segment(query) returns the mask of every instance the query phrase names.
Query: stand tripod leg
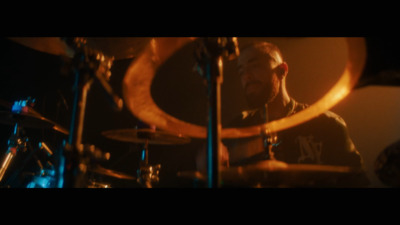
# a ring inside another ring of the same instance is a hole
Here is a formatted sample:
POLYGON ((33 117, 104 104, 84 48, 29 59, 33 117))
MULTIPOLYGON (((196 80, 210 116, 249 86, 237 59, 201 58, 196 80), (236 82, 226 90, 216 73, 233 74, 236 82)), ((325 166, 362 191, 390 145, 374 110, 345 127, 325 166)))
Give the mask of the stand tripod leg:
POLYGON ((16 154, 13 154, 10 150, 6 155, 5 159, 4 159, 0 169, 0 182, 1 182, 4 176, 6 171, 15 155, 16 154))

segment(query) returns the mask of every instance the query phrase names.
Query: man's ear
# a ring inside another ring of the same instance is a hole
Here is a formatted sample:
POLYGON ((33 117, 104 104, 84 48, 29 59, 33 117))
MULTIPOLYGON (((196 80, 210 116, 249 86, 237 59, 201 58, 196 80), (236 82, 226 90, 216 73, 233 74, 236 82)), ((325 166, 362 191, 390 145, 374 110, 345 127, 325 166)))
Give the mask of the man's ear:
POLYGON ((285 62, 281 63, 280 65, 278 65, 277 69, 277 73, 281 79, 285 77, 286 77, 286 76, 288 73, 288 64, 285 62))

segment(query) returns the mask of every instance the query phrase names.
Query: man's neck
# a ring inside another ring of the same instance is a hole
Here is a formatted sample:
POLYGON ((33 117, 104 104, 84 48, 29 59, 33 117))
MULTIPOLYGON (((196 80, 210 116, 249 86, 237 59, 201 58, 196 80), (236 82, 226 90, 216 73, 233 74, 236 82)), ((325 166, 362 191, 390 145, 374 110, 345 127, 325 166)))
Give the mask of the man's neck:
POLYGON ((267 104, 268 112, 268 120, 270 121, 280 119, 287 116, 290 111, 289 107, 288 107, 291 101, 291 98, 289 97, 287 93, 280 92, 273 101, 267 104))

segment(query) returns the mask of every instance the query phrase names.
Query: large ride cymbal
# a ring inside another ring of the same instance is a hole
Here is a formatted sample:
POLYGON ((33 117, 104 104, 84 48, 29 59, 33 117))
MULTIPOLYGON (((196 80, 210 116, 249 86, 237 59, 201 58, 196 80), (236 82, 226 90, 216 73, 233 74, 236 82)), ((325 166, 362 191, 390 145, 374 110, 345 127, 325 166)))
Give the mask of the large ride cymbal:
MULTIPOLYGON (((152 39, 148 37, 90 37, 86 39, 86 45, 90 48, 97 50, 101 52, 107 56, 113 56, 117 60, 122 59, 133 58, 137 56, 149 42, 152 39)), ((9 39, 20 44, 38 51, 46 53, 53 55, 61 56, 65 56, 71 58, 74 56, 74 50, 69 46, 66 43, 62 38, 58 37, 9 37, 9 39)))
MULTIPOLYGON (((221 181, 224 186, 228 186, 255 187, 259 186, 264 187, 310 187, 323 186, 327 187, 337 185, 337 181, 347 176, 351 176, 359 173, 361 171, 355 168, 344 166, 321 165, 305 164, 288 164, 280 161, 272 160, 266 160, 259 163, 250 165, 226 168, 220 169, 221 181)), ((178 176, 183 178, 196 179, 206 182, 208 176, 198 171, 184 171, 182 172, 178 172, 178 176)))
POLYGON ((124 142, 135 143, 146 143, 148 140, 148 144, 159 145, 169 145, 186 144, 190 142, 190 138, 179 134, 175 134, 168 132, 150 129, 145 128, 143 129, 127 129, 113 130, 102 132, 102 135, 110 139, 124 142))
MULTIPOLYGON (((186 122, 172 116, 164 111, 154 102, 151 92, 151 86, 157 70, 178 50, 197 38, 154 38, 141 53, 131 64, 126 72, 123 83, 123 95, 125 104, 134 116, 148 124, 153 124, 163 130, 186 135, 190 137, 199 138, 207 138, 207 128, 186 122)), ((289 117, 254 126, 241 128, 226 128, 221 130, 221 138, 225 139, 230 138, 240 138, 256 136, 260 135, 265 129, 271 132, 277 132, 300 124, 316 117, 322 113, 328 110, 348 95, 360 76, 364 67, 366 59, 366 47, 364 38, 346 38, 348 57, 347 63, 341 76, 335 85, 319 100, 307 108, 289 117)))

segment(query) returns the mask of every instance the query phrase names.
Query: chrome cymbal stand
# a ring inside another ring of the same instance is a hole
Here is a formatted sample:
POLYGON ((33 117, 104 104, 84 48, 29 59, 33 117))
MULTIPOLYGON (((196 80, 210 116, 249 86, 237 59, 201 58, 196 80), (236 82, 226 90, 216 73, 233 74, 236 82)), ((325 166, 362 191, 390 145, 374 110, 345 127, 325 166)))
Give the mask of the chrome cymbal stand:
POLYGON ((195 52, 196 60, 196 67, 197 71, 207 82, 208 112, 207 140, 208 186, 210 188, 215 188, 219 187, 219 158, 220 146, 221 120, 220 116, 221 112, 221 85, 223 81, 223 56, 228 56, 229 60, 235 58, 239 53, 238 46, 236 38, 229 38, 213 37, 211 38, 200 38, 199 45, 195 52))
MULTIPOLYGON (((276 160, 273 150, 274 145, 276 145, 278 138, 277 134, 272 132, 268 129, 262 129, 261 132, 261 136, 263 141, 264 155, 265 153, 264 159, 267 160, 276 160)), ((263 113, 263 122, 265 123, 269 122, 269 116, 268 109, 268 105, 264 105, 263 109, 262 107, 263 113)))
POLYGON ((44 175, 43 172, 51 170, 47 170, 47 167, 53 167, 50 161, 46 161, 46 171, 40 160, 36 155, 38 149, 46 152, 49 157, 53 155, 52 151, 45 142, 39 142, 39 148, 33 148, 30 141, 28 137, 24 136, 25 132, 21 124, 24 124, 24 120, 26 115, 20 113, 33 113, 34 116, 37 112, 28 106, 33 106, 35 99, 28 98, 27 100, 20 100, 15 102, 11 109, 12 113, 12 120, 15 121, 14 126, 13 132, 8 141, 8 148, 5 156, 0 168, 0 183, 4 183, 7 187, 13 182, 16 176, 18 176, 30 159, 33 157, 36 163, 40 169, 40 175, 44 175), (19 152, 27 152, 29 149, 29 154, 25 156, 20 167, 14 171, 14 173, 9 176, 7 180, 4 179, 6 173, 9 167, 19 152))
POLYGON ((7 171, 13 159, 16 157, 17 153, 21 151, 26 152, 27 148, 28 138, 21 135, 22 129, 22 127, 18 124, 20 123, 16 123, 14 127, 14 130, 8 141, 8 148, 6 152, 6 155, 1 166, 0 171, 0 182, 2 182, 5 174, 7 171))
POLYGON ((2 183, 4 177, 11 163, 16 156, 18 152, 23 151, 21 152, 26 152, 28 148, 29 144, 29 139, 23 135, 24 131, 22 126, 19 124, 22 116, 18 113, 24 112, 28 110, 27 106, 33 104, 35 100, 30 98, 26 100, 21 100, 15 102, 11 109, 13 117, 13 119, 16 119, 14 126, 13 132, 8 141, 8 148, 5 156, 0 168, 0 183, 2 183))
POLYGON ((82 143, 82 134, 84 126, 84 120, 87 96, 94 80, 97 79, 110 98, 113 105, 117 110, 122 110, 122 99, 117 96, 113 93, 112 89, 108 83, 108 79, 112 73, 110 71, 114 57, 108 57, 99 51, 89 48, 86 44, 86 38, 65 38, 64 41, 74 49, 75 53, 72 62, 72 68, 75 78, 75 82, 73 86, 74 96, 69 137, 67 142, 64 142, 62 149, 63 153, 58 155, 57 183, 57 187, 62 188, 83 188, 88 186, 86 174, 87 169, 93 156, 93 152, 89 151, 82 143))
POLYGON ((139 164, 139 168, 137 171, 137 182, 147 188, 151 188, 153 187, 152 183, 158 183, 159 181, 159 173, 161 168, 161 164, 151 165, 149 164, 148 155, 148 139, 146 139, 145 143, 143 146, 141 153, 141 160, 139 164))

